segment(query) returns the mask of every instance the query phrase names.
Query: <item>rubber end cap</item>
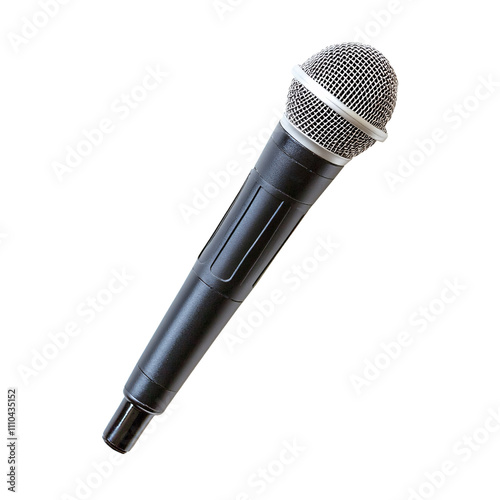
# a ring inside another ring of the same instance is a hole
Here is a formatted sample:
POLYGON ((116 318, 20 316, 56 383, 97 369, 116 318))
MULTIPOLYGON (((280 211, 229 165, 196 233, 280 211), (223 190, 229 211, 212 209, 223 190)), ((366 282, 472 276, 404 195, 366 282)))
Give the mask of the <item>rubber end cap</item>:
POLYGON ((124 398, 106 428, 102 436, 107 445, 119 453, 125 453, 130 451, 154 415, 146 412, 136 406, 124 398))

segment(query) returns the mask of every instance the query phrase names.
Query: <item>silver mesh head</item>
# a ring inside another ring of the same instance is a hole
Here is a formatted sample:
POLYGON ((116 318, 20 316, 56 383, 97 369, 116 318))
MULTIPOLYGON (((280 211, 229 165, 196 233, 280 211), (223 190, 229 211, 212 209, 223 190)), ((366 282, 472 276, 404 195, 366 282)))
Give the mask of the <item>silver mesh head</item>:
MULTIPOLYGON (((388 61, 381 53, 372 47, 356 43, 344 43, 344 44, 329 46, 306 61, 301 67, 311 78, 353 111, 379 129, 385 131, 385 126, 391 117, 396 103, 398 81, 395 73, 388 61)), ((312 140, 334 154, 350 159, 372 146, 376 141, 347 121, 307 89, 298 81, 294 79, 289 89, 285 115, 292 124, 312 140)))

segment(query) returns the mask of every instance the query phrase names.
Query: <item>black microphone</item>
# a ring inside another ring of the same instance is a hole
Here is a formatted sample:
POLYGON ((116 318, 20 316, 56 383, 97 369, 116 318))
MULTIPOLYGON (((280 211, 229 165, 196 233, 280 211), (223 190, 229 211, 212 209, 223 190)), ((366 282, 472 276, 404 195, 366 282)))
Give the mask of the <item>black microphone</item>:
POLYGON ((387 136, 385 127, 395 108, 398 82, 394 70, 384 56, 372 47, 355 43, 347 43, 328 47, 293 69, 293 79, 289 90, 285 113, 253 169, 213 234, 201 252, 194 266, 131 374, 124 388, 124 398, 105 430, 102 438, 111 448, 122 453, 129 451, 154 415, 162 413, 220 332, 257 283, 278 252, 312 205, 346 164, 377 141, 384 141, 387 136))

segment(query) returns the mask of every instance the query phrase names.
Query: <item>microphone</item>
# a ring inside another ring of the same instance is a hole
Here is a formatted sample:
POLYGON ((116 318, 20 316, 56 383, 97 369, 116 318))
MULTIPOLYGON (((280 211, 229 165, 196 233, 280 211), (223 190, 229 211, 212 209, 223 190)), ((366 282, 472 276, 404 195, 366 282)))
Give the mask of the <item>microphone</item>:
POLYGON ((251 291, 308 210, 348 162, 374 144, 387 138, 386 124, 390 119, 396 103, 398 81, 394 71, 387 59, 373 47, 356 43, 346 43, 327 47, 292 70, 293 78, 288 94, 285 113, 233 202, 198 257, 194 266, 132 372, 123 390, 124 398, 105 430, 102 439, 115 450, 124 454, 131 449, 151 419, 164 411, 217 336, 251 291))

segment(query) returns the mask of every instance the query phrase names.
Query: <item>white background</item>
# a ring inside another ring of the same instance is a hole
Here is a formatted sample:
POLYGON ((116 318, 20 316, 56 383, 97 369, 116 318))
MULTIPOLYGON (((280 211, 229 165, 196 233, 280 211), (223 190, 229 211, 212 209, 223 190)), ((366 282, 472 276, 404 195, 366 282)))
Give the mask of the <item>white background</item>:
MULTIPOLYGON (((23 28, 41 9, 34 0, 3 2, 0 12, 2 76, 1 81, 0 280, 4 407, 7 386, 18 387, 18 499, 157 498, 228 500, 251 498, 442 499, 499 498, 500 432, 489 415, 499 411, 499 202, 498 127, 500 86, 477 89, 482 79, 500 82, 498 20, 495 2, 481 0, 468 4, 452 1, 286 1, 246 0, 214 6, 211 1, 69 1, 45 24, 20 43, 23 28), (387 142, 375 146, 348 165, 306 217, 260 283, 206 355, 175 400, 172 411, 124 458, 105 446, 100 435, 120 401, 124 383, 203 246, 239 188, 282 111, 291 77, 290 69, 327 45, 365 38, 388 57, 400 80, 399 95, 387 142), (115 126, 79 165, 59 179, 53 167, 106 117, 115 126), (192 203, 195 193, 212 188, 210 175, 224 170, 229 162, 240 167, 195 216, 184 218, 180 209, 192 203), (278 288, 285 300, 232 350, 228 347, 247 319, 259 320, 258 308, 278 288), (123 270, 134 279, 90 320, 88 297, 110 298, 105 290, 113 274, 123 270), (144 94, 138 89, 149 68, 169 73, 157 87, 144 94), (323 263, 312 260, 319 238, 334 240, 339 247, 323 263), (389 361, 382 348, 403 333, 412 340, 389 361), (116 100, 132 92, 144 99, 130 112, 118 112, 116 100), (447 279, 465 288, 449 305, 439 301, 447 279), (53 339, 73 321, 81 330, 54 351, 53 339), (367 370, 371 378, 358 392, 353 381, 374 361, 387 368, 367 370), (433 476, 440 488, 425 483, 448 460, 455 474, 433 476), (290 283, 293 266, 307 267, 307 277, 290 283), (420 318, 419 307, 437 310, 431 321, 420 318), (283 455, 284 442, 298 446, 297 456, 283 455), (441 129, 441 144, 429 144, 436 129, 441 129), (419 165, 401 171, 402 157, 419 165), (426 144, 429 155, 422 156, 415 141, 426 144), (395 187, 387 180, 403 173, 395 187)), ((0 457, 6 473, 7 447, 0 457)))

